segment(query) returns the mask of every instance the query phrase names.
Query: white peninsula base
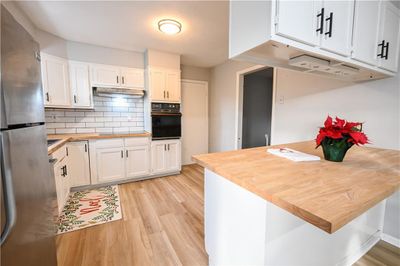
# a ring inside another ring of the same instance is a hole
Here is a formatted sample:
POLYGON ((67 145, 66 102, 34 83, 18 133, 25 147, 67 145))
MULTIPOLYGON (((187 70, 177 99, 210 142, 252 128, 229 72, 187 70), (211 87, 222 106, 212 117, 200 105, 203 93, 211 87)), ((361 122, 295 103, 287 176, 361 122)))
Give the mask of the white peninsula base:
POLYGON ((309 266, 314 265, 322 266, 337 265, 352 265, 380 240, 382 230, 386 199, 384 200, 331 235, 326 232, 280 208, 209 170, 205 168, 205 242, 206 250, 209 255, 209 265, 303 265, 309 266))

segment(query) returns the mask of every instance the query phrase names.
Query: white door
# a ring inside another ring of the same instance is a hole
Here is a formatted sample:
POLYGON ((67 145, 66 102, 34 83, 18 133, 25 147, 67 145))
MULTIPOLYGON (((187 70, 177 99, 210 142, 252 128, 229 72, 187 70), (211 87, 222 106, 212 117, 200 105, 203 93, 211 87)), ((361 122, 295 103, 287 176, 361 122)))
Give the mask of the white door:
POLYGON ((71 105, 70 98, 69 78, 68 67, 68 61, 62 58, 56 57, 41 53, 41 64, 42 76, 43 88, 44 94, 45 106, 63 107, 67 107, 71 105))
POLYGON ((182 118, 182 161, 183 165, 194 163, 190 160, 192 155, 208 153, 208 86, 206 82, 202 82, 186 80, 182 80, 182 102, 181 106, 182 118))
MULTIPOLYGON (((400 45, 400 17, 399 10, 391 3, 383 0, 381 10, 381 20, 380 29, 381 35, 379 40, 378 38, 378 42, 384 41, 385 47, 383 50, 383 56, 378 58, 380 62, 380 67, 391 71, 396 72, 398 68, 398 60, 400 45)), ((381 53, 380 46, 377 53, 381 53)))
POLYGON ((119 180, 125 178, 125 161, 123 152, 123 148, 96 148, 96 154, 97 176, 97 182, 99 183, 106 182, 110 182, 115 180, 119 180))
POLYGON ((86 185, 90 185, 91 183, 90 179, 89 158, 88 149, 88 145, 87 141, 82 141, 78 142, 72 142, 68 143, 68 163, 69 167, 68 174, 70 178, 70 183, 71 187, 81 186, 86 185))
POLYGON ((69 61, 70 80, 70 84, 72 92, 72 102, 74 107, 92 107, 92 89, 90 85, 89 72, 89 64, 77 62, 69 61))
POLYGON ((130 88, 144 88, 144 73, 143 69, 127 68, 122 68, 121 71, 121 86, 127 87, 130 88))
POLYGON ((178 104, 181 100, 181 87, 180 72, 178 71, 167 71, 165 75, 166 96, 168 102, 178 102, 178 104))
POLYGON ((151 146, 151 160, 152 174, 156 174, 165 172, 166 170, 166 158, 167 146, 165 141, 152 141, 151 146))
POLYGON ((149 74, 149 84, 151 96, 152 101, 165 101, 166 97, 165 82, 165 72, 161 70, 150 69, 149 74))
POLYGON ((139 146, 125 147, 126 169, 126 177, 129 178, 149 175, 150 173, 150 154, 149 145, 143 145, 139 146))
POLYGON ((277 15, 276 34, 308 44, 315 45, 319 45, 319 34, 317 31, 321 24, 321 16, 317 17, 317 15, 321 13, 322 1, 317 0, 301 1, 297 1, 277 0, 277 15))
POLYGON ((120 74, 120 70, 117 66, 101 65, 94 64, 91 66, 92 78, 92 85, 95 86, 119 86, 121 81, 120 74))
POLYGON ((347 56, 351 54, 351 44, 353 21, 354 1, 350 0, 345 1, 324 1, 324 32, 322 35, 321 44, 321 48, 336 53, 347 56))
POLYGON ((174 140, 172 141, 168 141, 167 146, 166 165, 166 171, 180 171, 181 167, 181 150, 180 141, 178 140, 174 140))
POLYGON ((380 1, 368 1, 356 0, 355 4, 354 17, 353 44, 353 49, 352 58, 353 58, 359 61, 373 65, 377 65, 377 50, 378 38, 380 6, 380 1))

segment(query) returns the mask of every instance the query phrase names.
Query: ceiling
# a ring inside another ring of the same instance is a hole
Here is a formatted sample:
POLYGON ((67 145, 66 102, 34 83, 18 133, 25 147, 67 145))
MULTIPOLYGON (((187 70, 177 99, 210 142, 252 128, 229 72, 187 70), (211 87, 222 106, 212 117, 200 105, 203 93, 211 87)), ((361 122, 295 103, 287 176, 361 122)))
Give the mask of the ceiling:
POLYGON ((228 57, 229 2, 225 1, 119 1, 112 2, 105 1, 25 1, 16 3, 38 28, 67 40, 120 49, 142 52, 147 48, 174 53, 181 54, 181 64, 203 67, 210 67, 224 62, 228 57), (157 21, 163 18, 172 18, 182 22, 182 32, 174 36, 169 36, 157 31, 157 21))

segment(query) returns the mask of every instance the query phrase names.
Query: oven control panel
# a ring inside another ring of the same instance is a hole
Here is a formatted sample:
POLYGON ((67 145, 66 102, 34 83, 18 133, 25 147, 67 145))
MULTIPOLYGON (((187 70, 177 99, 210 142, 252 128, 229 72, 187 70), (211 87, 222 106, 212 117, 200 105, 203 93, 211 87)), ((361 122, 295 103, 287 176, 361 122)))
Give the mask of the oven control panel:
POLYGON ((180 104, 172 103, 152 103, 151 106, 152 112, 178 113, 180 112, 180 104))

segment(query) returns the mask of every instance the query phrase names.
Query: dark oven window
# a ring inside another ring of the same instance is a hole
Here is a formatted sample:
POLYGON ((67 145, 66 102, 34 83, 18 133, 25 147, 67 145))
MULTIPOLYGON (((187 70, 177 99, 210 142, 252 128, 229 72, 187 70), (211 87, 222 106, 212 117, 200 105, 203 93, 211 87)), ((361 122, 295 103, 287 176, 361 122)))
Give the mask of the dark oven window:
POLYGON ((177 137, 175 138, 181 137, 181 116, 179 115, 152 115, 152 134, 153 138, 172 138, 177 137))

